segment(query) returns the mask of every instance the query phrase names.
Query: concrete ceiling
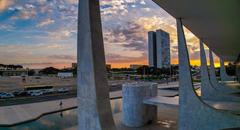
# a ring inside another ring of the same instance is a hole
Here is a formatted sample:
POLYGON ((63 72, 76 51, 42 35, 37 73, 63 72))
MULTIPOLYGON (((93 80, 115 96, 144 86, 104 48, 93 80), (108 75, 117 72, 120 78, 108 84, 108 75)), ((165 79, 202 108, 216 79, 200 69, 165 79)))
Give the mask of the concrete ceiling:
POLYGON ((152 0, 165 10, 171 15, 176 18, 182 18, 182 21, 185 27, 187 28, 199 38, 203 39, 204 43, 216 54, 224 59, 228 61, 233 61, 237 60, 238 56, 240 53, 240 0, 152 0))

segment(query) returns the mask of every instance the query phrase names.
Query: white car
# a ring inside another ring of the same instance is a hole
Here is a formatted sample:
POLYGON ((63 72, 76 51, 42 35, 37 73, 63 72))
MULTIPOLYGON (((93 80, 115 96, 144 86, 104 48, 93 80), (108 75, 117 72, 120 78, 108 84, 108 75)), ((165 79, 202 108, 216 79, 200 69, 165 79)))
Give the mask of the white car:
POLYGON ((59 93, 64 93, 69 92, 69 89, 67 88, 61 88, 57 90, 59 93))
POLYGON ((43 94, 53 93, 55 90, 53 89, 46 89, 42 90, 43 94))
POLYGON ((28 93, 27 94, 31 96, 38 96, 43 94, 44 93, 40 90, 30 90, 26 92, 28 93))
POLYGON ((40 92, 33 92, 29 95, 32 96, 38 96, 43 95, 43 92, 39 91, 40 92))
POLYGON ((15 97, 12 93, 2 92, 0 92, 0 98, 11 98, 15 97))

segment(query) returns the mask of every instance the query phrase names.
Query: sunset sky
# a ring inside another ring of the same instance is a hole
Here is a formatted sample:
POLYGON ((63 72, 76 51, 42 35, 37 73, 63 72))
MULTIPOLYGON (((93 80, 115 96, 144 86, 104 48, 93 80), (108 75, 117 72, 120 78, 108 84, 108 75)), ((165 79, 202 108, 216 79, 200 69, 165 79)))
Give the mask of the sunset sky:
MULTIPOLYGON (((76 62, 77 30, 77 16, 78 0, 0 0, 0 63, 5 64, 20 64, 32 68, 44 68, 42 67, 52 66, 60 68, 70 66, 72 62, 76 62)), ((176 34, 175 19, 150 0, 101 0, 101 10, 105 51, 107 63, 112 64, 112 67, 127 67, 131 64, 147 64, 147 32, 150 31, 160 29, 164 30, 170 33, 171 43, 171 61, 173 64, 177 64, 177 39, 176 34)), ((185 30, 189 51, 191 58, 191 62, 194 66, 199 64, 199 41, 194 35, 187 30, 185 30)))

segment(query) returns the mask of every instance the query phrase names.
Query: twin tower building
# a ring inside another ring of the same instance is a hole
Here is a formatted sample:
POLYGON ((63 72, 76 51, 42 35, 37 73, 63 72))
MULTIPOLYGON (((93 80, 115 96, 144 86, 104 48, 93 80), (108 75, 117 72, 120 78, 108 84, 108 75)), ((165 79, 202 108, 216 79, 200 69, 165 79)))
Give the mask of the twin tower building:
POLYGON ((156 32, 152 31, 148 32, 148 59, 149 65, 150 67, 161 68, 170 68, 171 63, 170 62, 170 38, 169 33, 166 32, 162 30, 157 30, 156 32))

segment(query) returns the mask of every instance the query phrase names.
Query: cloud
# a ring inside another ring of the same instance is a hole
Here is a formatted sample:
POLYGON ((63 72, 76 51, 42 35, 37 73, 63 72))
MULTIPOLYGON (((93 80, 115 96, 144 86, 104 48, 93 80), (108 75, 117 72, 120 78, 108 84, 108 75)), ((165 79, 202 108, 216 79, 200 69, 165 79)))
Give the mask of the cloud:
POLYGON ((0 55, 1 55, 0 59, 2 63, 11 64, 22 64, 27 66, 28 67, 32 67, 37 68, 40 66, 41 68, 46 67, 51 65, 52 66, 56 65, 56 67, 60 67, 67 66, 67 62, 69 64, 76 61, 76 57, 74 53, 76 50, 69 48, 69 44, 46 43, 44 44, 14 44, 0 45, 0 55), (47 64, 41 64, 43 63, 49 63, 47 64))
POLYGON ((68 55, 52 55, 48 57, 53 59, 57 60, 55 59, 64 60, 76 60, 76 56, 68 55))
POLYGON ((117 26, 109 28, 106 28, 106 30, 104 30, 104 40, 106 43, 107 44, 118 44, 124 47, 129 48, 135 50, 137 50, 142 51, 145 47, 146 49, 146 39, 145 35, 143 35, 142 31, 139 31, 143 28, 141 26, 135 23, 133 23, 129 22, 125 23, 123 21, 122 26, 117 26))
MULTIPOLYGON (((0 24, 0 30, 5 31, 9 29, 13 30, 11 34, 4 33, 5 38, 10 40, 7 42, 15 42, 8 46, 1 46, 2 42, 0 45, 0 49, 1 61, 9 61, 10 63, 9 57, 14 57, 13 61, 17 63, 38 63, 39 59, 43 63, 60 63, 74 59, 73 53, 76 52, 77 26, 77 12, 78 14, 77 6, 78 0, 29 0, 22 2, 21 0, 11 3, 14 0, 0 0, 0 3, 4 2, 5 4, 0 5, 0 9, 8 9, 8 11, 12 13, 9 17, 16 20, 4 20, 5 23, 0 24), (21 25, 22 20, 27 20, 27 25, 23 22, 23 26, 19 26, 15 27, 15 25, 21 25), (11 23, 7 27, 6 23, 11 23), (21 33, 22 35, 17 36, 21 33)), ((175 24, 176 24, 175 19, 153 2, 150 0, 101 0, 101 14, 106 57, 107 61, 111 63, 128 63, 126 64, 135 63, 147 63, 147 57, 148 31, 153 31, 160 29, 167 31, 170 35, 172 59, 176 60, 178 51, 177 46, 177 36, 175 24)), ((188 44, 190 57, 193 54, 192 58, 197 58, 198 52, 198 42, 195 36, 186 30, 186 37, 188 44)))
POLYGON ((4 11, 5 10, 11 5, 14 3, 14 0, 0 0, 0 12, 4 11))
POLYGON ((78 4, 78 0, 64 0, 70 4, 78 4))
POLYGON ((52 19, 48 18, 40 22, 37 26, 37 27, 41 27, 49 25, 54 23, 55 21, 52 19))
POLYGON ((123 56, 118 54, 107 54, 106 57, 108 63, 132 63, 133 61, 136 62, 141 62, 148 57, 147 56, 145 53, 142 53, 140 57, 123 56))
POLYGON ((39 4, 44 4, 48 1, 46 0, 38 0, 35 2, 41 3, 39 4))
POLYGON ((11 30, 14 28, 12 25, 6 24, 0 24, 0 30, 10 31, 11 30))
POLYGON ((147 48, 145 40, 143 41, 132 41, 132 43, 128 44, 127 44, 122 45, 127 48, 129 48, 135 50, 141 51, 145 51, 147 48))
POLYGON ((19 16, 20 19, 26 19, 24 20, 32 18, 36 16, 36 12, 33 10, 27 10, 29 11, 25 10, 21 12, 19 16))
POLYGON ((63 48, 60 44, 54 43, 52 44, 43 45, 48 49, 62 49, 63 48))
POLYGON ((25 4, 25 7, 28 9, 32 9, 36 7, 32 4, 25 4))
POLYGON ((50 31, 48 32, 48 36, 50 39, 57 40, 62 40, 68 38, 69 38, 74 34, 76 33, 76 30, 74 30, 67 28, 61 27, 56 30, 52 31, 50 31))
POLYGON ((100 0, 101 10, 101 14, 106 16, 110 16, 110 17, 115 14, 122 15, 124 15, 128 13, 127 6, 127 2, 124 0, 102 0, 101 2, 100 0))
POLYGON ((16 15, 11 17, 12 20, 23 19, 23 20, 27 20, 33 18, 37 15, 37 13, 34 6, 29 4, 24 5, 26 6, 18 6, 10 8, 10 10, 18 12, 16 14, 16 15))

